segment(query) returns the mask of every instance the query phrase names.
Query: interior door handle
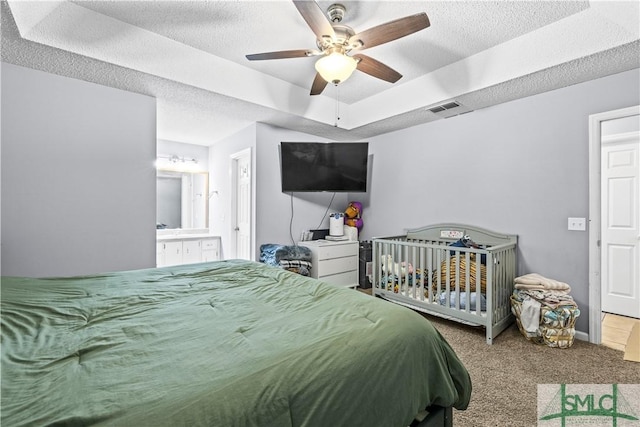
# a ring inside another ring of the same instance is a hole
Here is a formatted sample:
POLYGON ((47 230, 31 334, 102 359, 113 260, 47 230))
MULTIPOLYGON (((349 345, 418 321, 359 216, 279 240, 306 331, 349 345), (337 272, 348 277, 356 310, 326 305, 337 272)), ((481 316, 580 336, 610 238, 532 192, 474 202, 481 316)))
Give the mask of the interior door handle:
POLYGON ((235 227, 234 229, 235 231, 239 231, 241 229, 239 227, 235 227))

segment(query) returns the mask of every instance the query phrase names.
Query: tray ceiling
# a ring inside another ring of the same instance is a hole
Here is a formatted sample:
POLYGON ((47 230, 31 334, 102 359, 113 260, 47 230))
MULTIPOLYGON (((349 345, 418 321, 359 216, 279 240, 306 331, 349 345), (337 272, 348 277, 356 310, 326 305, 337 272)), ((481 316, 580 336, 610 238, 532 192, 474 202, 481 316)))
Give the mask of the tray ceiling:
MULTIPOLYGON (((249 62, 245 54, 279 50, 315 48, 315 37, 291 1, 10 1, 2 1, 2 61, 156 97, 158 105, 158 138, 209 145, 258 121, 336 140, 358 140, 577 83, 640 67, 640 2, 548 1, 343 1, 347 11, 343 23, 359 31, 411 14, 426 12, 432 24, 429 28, 365 52, 400 72, 404 76, 394 85, 356 71, 350 79, 336 87, 329 85, 321 96, 308 96, 315 72, 313 57, 249 62), (439 112, 437 107, 455 100, 461 107, 439 112)), ((334 2, 319 1, 323 11, 334 2)))

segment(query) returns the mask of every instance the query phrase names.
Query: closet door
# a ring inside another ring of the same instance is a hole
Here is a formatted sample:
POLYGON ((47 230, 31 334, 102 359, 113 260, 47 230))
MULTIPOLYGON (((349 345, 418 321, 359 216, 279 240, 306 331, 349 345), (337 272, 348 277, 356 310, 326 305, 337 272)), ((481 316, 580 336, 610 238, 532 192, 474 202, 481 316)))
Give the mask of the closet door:
POLYGON ((611 138, 603 138, 601 155, 602 169, 602 183, 601 187, 602 203, 601 217, 602 225, 602 254, 601 258, 602 284, 602 311, 631 317, 640 318, 640 190, 639 186, 640 174, 640 133, 635 132, 611 138))

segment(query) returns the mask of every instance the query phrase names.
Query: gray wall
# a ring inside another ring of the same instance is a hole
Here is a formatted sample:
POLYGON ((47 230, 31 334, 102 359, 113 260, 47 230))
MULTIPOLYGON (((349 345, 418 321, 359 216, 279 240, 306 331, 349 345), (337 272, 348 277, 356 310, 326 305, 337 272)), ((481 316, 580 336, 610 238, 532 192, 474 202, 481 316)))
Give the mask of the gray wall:
POLYGON ((347 206, 349 194, 345 193, 335 193, 335 197, 331 200, 334 193, 294 193, 293 199, 289 193, 281 193, 281 182, 279 145, 283 141, 308 142, 325 142, 329 140, 264 124, 258 124, 257 131, 257 153, 256 162, 257 186, 256 190, 257 212, 256 238, 258 251, 260 245, 266 243, 275 243, 292 244, 300 240, 301 231, 318 228, 329 228, 329 212, 343 212, 347 206))
MULTIPOLYGON (((370 139, 371 179, 367 195, 341 195, 333 202, 331 210, 339 210, 351 199, 364 202, 362 240, 401 233, 406 229, 441 222, 468 223, 500 232, 519 235, 519 274, 537 272, 552 278, 568 282, 573 288, 572 294, 583 312, 576 325, 579 331, 588 332, 588 232, 567 230, 567 217, 588 217, 588 115, 640 104, 640 69, 630 71, 484 109, 464 115, 402 130, 370 139)), ((222 143, 221 147, 232 145, 236 152, 247 146, 254 146, 257 178, 256 195, 256 240, 258 246, 262 243, 291 241, 289 229, 291 198, 280 191, 278 145, 280 141, 311 141, 323 139, 258 123, 256 133, 248 132, 222 143)), ((321 194, 297 194, 294 200, 293 240, 297 239, 301 230, 315 227, 325 211, 331 195, 321 194)), ((217 174, 215 186, 225 188, 229 175, 217 174)), ((221 166, 228 164, 226 159, 217 159, 221 166)))
MULTIPOLYGON (((225 258, 233 257, 232 249, 234 236, 231 230, 232 225, 230 156, 247 148, 252 148, 253 164, 253 186, 255 247, 254 251, 255 259, 259 259, 259 246, 265 243, 277 243, 288 244, 299 240, 302 231, 319 227, 328 229, 328 216, 323 219, 333 193, 295 193, 293 200, 293 212, 291 196, 281 192, 279 147, 280 141, 314 141, 323 142, 327 139, 264 124, 257 123, 210 147, 210 190, 215 192, 211 198, 210 211, 210 229, 212 233, 221 236, 223 254, 225 258)), ((345 210, 349 195, 337 193, 330 207, 329 212, 345 210)))
POLYGON ((573 295, 583 312, 577 323, 577 330, 588 332, 588 231, 567 231, 567 217, 588 217, 588 164, 589 148, 588 115, 640 104, 640 73, 638 69, 477 111, 472 113, 396 132, 371 139, 370 149, 375 160, 373 167, 374 181, 364 213, 364 238, 402 233, 404 229, 442 222, 456 222, 472 224, 500 232, 517 234, 519 238, 519 274, 534 272, 571 284, 573 295))
MULTIPOLYGON (((552 278, 568 282, 573 288, 572 294, 583 312, 576 325, 579 331, 588 332, 588 231, 567 231, 567 217, 588 217, 588 115, 640 104, 640 69, 599 79, 462 115, 391 133, 370 139, 371 179, 367 195, 338 195, 330 210, 340 210, 350 199, 364 202, 362 240, 401 233, 406 229, 441 222, 468 223, 499 232, 512 233, 519 235, 519 274, 537 272, 552 278)), ((291 241, 289 230, 291 199, 280 191, 278 145, 280 141, 314 141, 320 138, 258 123, 257 128, 212 148, 210 163, 219 162, 224 169, 216 174, 214 186, 229 190, 227 159, 215 159, 217 149, 229 154, 229 144, 236 152, 247 146, 255 147, 256 181, 256 244, 274 242, 283 243, 291 241)), ((294 201, 293 239, 298 240, 300 231, 317 226, 331 197, 327 194, 296 194, 294 201)))
POLYGON ((156 107, 153 98, 2 63, 2 132, 1 162, 2 184, 2 275, 38 276, 71 275, 151 267, 155 266, 155 193, 156 107))
MULTIPOLYGON (((569 283, 583 312, 576 329, 588 332, 588 233, 567 230, 567 217, 588 217, 588 115, 640 104, 640 70, 631 71, 370 139, 372 178, 367 196, 338 194, 329 211, 341 210, 351 198, 365 202, 363 238, 401 233, 404 229, 439 222, 461 222, 519 235, 519 273, 537 272, 569 283)), ((38 276, 76 274, 154 266, 155 256, 155 102, 150 98, 9 65, 2 66, 2 274, 38 276)), ((223 237, 223 249, 229 245, 231 204, 230 155, 250 146, 253 151, 256 248, 263 243, 297 240, 301 231, 318 226, 332 195, 328 194, 295 194, 293 223, 290 233, 291 198, 280 191, 278 144, 282 141, 320 141, 324 139, 258 123, 210 148, 211 191, 218 191, 211 199, 211 231, 223 237)))

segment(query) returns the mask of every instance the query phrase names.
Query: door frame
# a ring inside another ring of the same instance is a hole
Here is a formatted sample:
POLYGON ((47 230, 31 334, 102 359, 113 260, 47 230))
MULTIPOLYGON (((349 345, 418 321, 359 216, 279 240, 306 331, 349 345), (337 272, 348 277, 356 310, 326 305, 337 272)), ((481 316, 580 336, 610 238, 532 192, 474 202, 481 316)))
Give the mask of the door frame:
POLYGON ((591 115, 589 119, 589 342, 596 344, 601 344, 601 324, 602 320, 601 301, 601 206, 601 157, 602 141, 601 126, 602 122, 636 115, 640 115, 640 105, 591 115))
POLYGON ((248 157, 249 161, 250 187, 249 191, 250 195, 250 221, 250 259, 255 261, 255 196, 254 192, 255 184, 254 161, 252 154, 252 148, 249 147, 240 151, 230 155, 231 195, 231 214, 229 223, 230 243, 231 251, 233 259, 237 257, 237 237, 235 227, 236 227, 238 190, 237 185, 237 174, 238 160, 244 157, 248 157))

